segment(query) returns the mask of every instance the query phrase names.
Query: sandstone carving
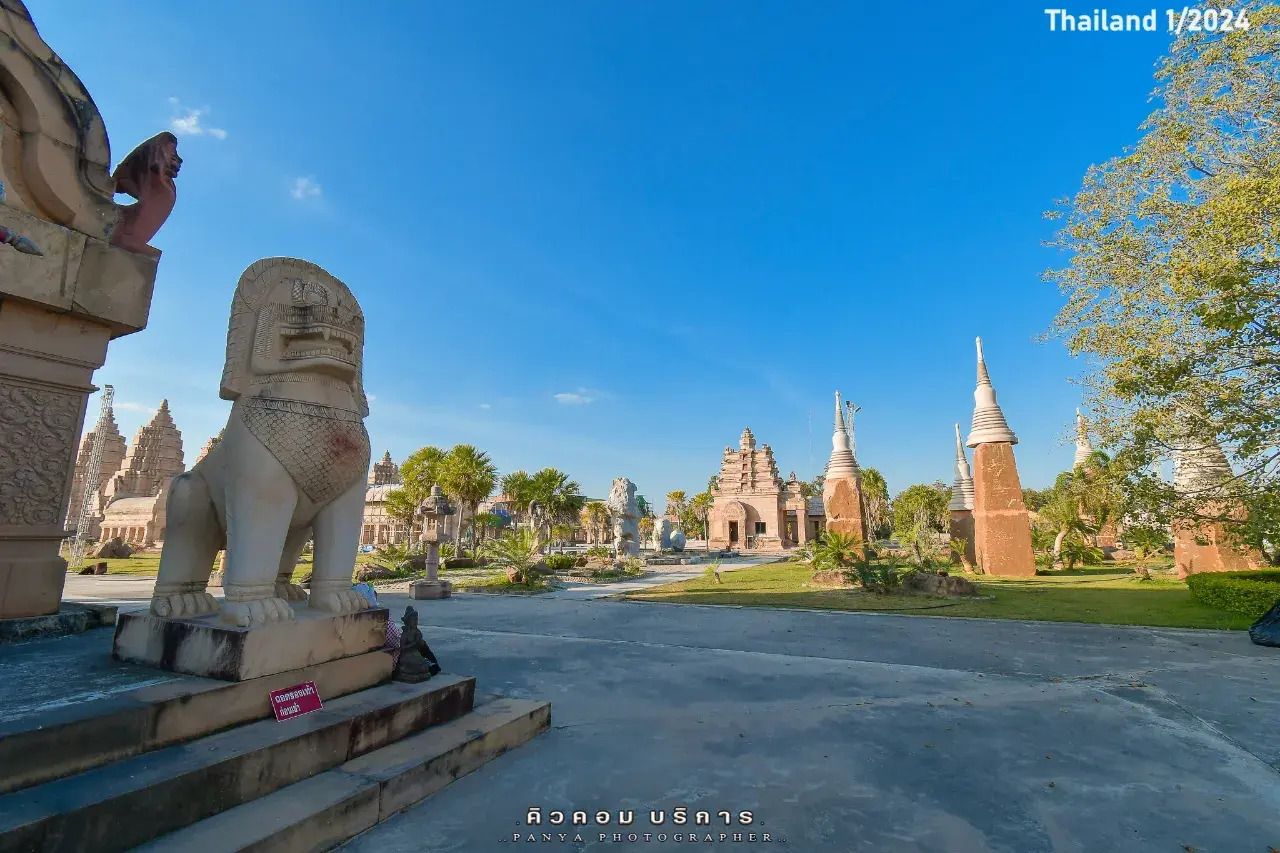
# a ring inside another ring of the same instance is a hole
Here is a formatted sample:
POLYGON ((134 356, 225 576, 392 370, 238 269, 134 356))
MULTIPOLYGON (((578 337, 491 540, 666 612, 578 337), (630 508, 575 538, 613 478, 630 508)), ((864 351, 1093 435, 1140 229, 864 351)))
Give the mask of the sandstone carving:
POLYGON ((372 605, 351 587, 351 574, 359 542, 370 447, 363 420, 369 412, 362 384, 363 313, 347 286, 313 263, 289 258, 268 258, 253 264, 240 278, 233 302, 220 396, 235 401, 221 441, 190 471, 174 479, 168 504, 167 534, 150 611, 159 616, 197 616, 219 608, 206 589, 216 553, 226 547, 221 620, 242 627, 295 618, 290 603, 308 600, 307 592, 289 581, 299 556, 309 539, 314 539, 314 561, 309 600, 310 608, 339 615, 364 610, 372 605))
POLYGON ((615 549, 619 557, 639 555, 639 511, 636 499, 636 486, 628 479, 624 477, 614 480, 606 505, 613 520, 615 549))
POLYGON ((126 157, 112 174, 116 192, 127 194, 137 199, 136 203, 122 208, 111 240, 112 244, 133 252, 156 256, 161 253, 147 244, 161 228, 173 210, 177 196, 175 179, 179 172, 183 159, 177 155, 177 137, 165 130, 140 145, 126 157))

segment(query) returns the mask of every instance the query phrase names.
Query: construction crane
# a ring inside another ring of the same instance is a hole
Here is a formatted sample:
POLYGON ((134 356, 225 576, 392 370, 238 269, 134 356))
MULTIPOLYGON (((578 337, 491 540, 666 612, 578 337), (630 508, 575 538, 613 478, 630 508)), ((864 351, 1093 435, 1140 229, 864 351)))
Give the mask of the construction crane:
POLYGON ((83 476, 83 496, 75 535, 70 552, 70 566, 74 568, 82 565, 89 538, 92 513, 94 509, 104 452, 107 426, 111 411, 114 397, 113 385, 105 385, 102 393, 100 415, 94 431, 94 438, 90 458, 83 476))

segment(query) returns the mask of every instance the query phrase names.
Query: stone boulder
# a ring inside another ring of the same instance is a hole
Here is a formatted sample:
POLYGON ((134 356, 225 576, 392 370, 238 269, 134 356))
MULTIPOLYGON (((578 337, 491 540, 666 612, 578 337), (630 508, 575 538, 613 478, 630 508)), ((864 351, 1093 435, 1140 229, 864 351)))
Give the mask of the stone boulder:
POLYGON ((978 596, 978 590, 972 582, 965 578, 959 576, 934 574, 923 572, 916 572, 908 577, 907 586, 912 589, 933 595, 948 596, 978 596))
POLYGON ((682 552, 686 545, 686 538, 684 532, 677 530, 671 534, 670 539, 671 548, 678 552, 682 552))
POLYGON ((124 559, 129 557, 134 553, 133 549, 120 538, 116 537, 99 544, 93 552, 93 556, 99 559, 124 559))
POLYGON ((398 573, 393 569, 383 566, 372 566, 359 569, 355 574, 355 580, 358 582, 366 582, 376 580, 392 579, 398 577, 398 573))
POLYGON ((842 588, 855 586, 854 582, 850 578, 849 573, 842 571, 823 570, 815 573, 812 577, 812 582, 817 586, 842 588))
POLYGON ((403 573, 421 573, 426 571, 426 554, 415 554, 397 565, 397 570, 403 573))

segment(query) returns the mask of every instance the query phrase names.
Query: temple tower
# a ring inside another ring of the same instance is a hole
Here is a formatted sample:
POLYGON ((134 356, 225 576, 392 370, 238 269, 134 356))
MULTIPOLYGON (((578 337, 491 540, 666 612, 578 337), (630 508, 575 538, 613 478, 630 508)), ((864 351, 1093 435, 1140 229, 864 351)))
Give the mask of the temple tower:
POLYGON ((384 454, 382 460, 374 464, 368 478, 368 486, 374 486, 390 485, 400 483, 400 474, 398 465, 394 462, 388 449, 384 454))
MULTIPOLYGON (((102 515, 105 504, 104 496, 106 487, 114 474, 119 468, 126 453, 126 443, 115 422, 113 410, 107 409, 103 453, 96 483, 90 488, 95 495, 88 534, 93 539, 99 538, 102 515)), ((71 498, 66 524, 67 529, 77 528, 85 494, 85 477, 92 455, 96 434, 96 428, 86 434, 81 443, 72 484, 71 498)))
POLYGON ((1079 408, 1076 408, 1076 421, 1075 454, 1073 464, 1073 469, 1083 467, 1087 462, 1094 449, 1088 437, 1087 425, 1079 408))
POLYGON ((963 557, 953 552, 951 558, 953 563, 962 563, 971 571, 977 562, 975 544, 973 511, 975 502, 975 486, 971 468, 965 454, 958 422, 955 426, 955 476, 948 508, 950 515, 950 536, 952 540, 960 540, 965 543, 963 557))
POLYGON ((977 386, 974 393, 975 405, 967 447, 975 448, 974 465, 974 498, 973 511, 975 554, 979 565, 986 574, 1033 577, 1035 569, 1028 514, 1023 499, 1013 448, 1018 440, 1008 425, 998 403, 983 356, 981 338, 977 338, 977 386))
POLYGON ((840 395, 837 390, 835 397, 835 413, 832 438, 833 450, 827 464, 823 489, 823 501, 827 531, 855 536, 866 542, 865 502, 862 490, 860 471, 852 451, 850 435, 844 419, 840 395))
MULTIPOLYGON (((1175 572, 1182 579, 1193 573, 1252 570, 1261 568, 1265 561, 1259 553, 1237 542, 1224 521, 1196 520, 1174 521, 1175 572)), ((1237 503, 1211 499, 1212 493, 1235 475, 1220 445, 1213 441, 1179 449, 1175 456, 1175 487, 1181 496, 1211 498, 1199 501, 1206 516, 1220 515, 1241 522, 1247 519, 1247 511, 1237 503)))
POLYGON ((209 453, 215 447, 222 441, 225 429, 216 435, 211 437, 201 449, 198 454, 193 464, 199 464, 209 453))
POLYGON ((167 486, 173 477, 185 471, 181 433, 175 426, 166 398, 150 422, 139 428, 119 470, 107 488, 111 498, 154 496, 167 486))

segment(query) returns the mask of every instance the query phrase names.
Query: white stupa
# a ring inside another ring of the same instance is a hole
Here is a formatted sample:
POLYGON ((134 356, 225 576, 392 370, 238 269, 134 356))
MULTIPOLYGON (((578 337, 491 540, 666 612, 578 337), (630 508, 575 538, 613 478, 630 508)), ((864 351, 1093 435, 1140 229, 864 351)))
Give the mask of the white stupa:
POLYGON ((973 510, 975 499, 975 486, 970 465, 965 455, 961 438, 960 427, 958 422, 955 426, 956 451, 955 472, 955 478, 948 507, 949 511, 958 511, 973 510))
POLYGON ((857 464, 854 458, 850 444, 850 439, 844 420, 840 392, 835 393, 835 413, 833 439, 833 451, 827 464, 825 474, 828 481, 840 478, 855 478, 858 474, 857 464))
POLYGON ((1087 426, 1079 408, 1076 408, 1076 435, 1075 442, 1076 450, 1072 469, 1082 467, 1094 451, 1088 437, 1087 426))
POLYGON ((1012 445, 1018 443, 1018 439, 1009 427, 1004 415, 997 402, 996 393, 992 385, 983 356, 981 337, 976 339, 977 353, 977 386, 974 393, 975 404, 970 435, 966 443, 968 447, 974 447, 986 443, 1006 442, 1012 445))

